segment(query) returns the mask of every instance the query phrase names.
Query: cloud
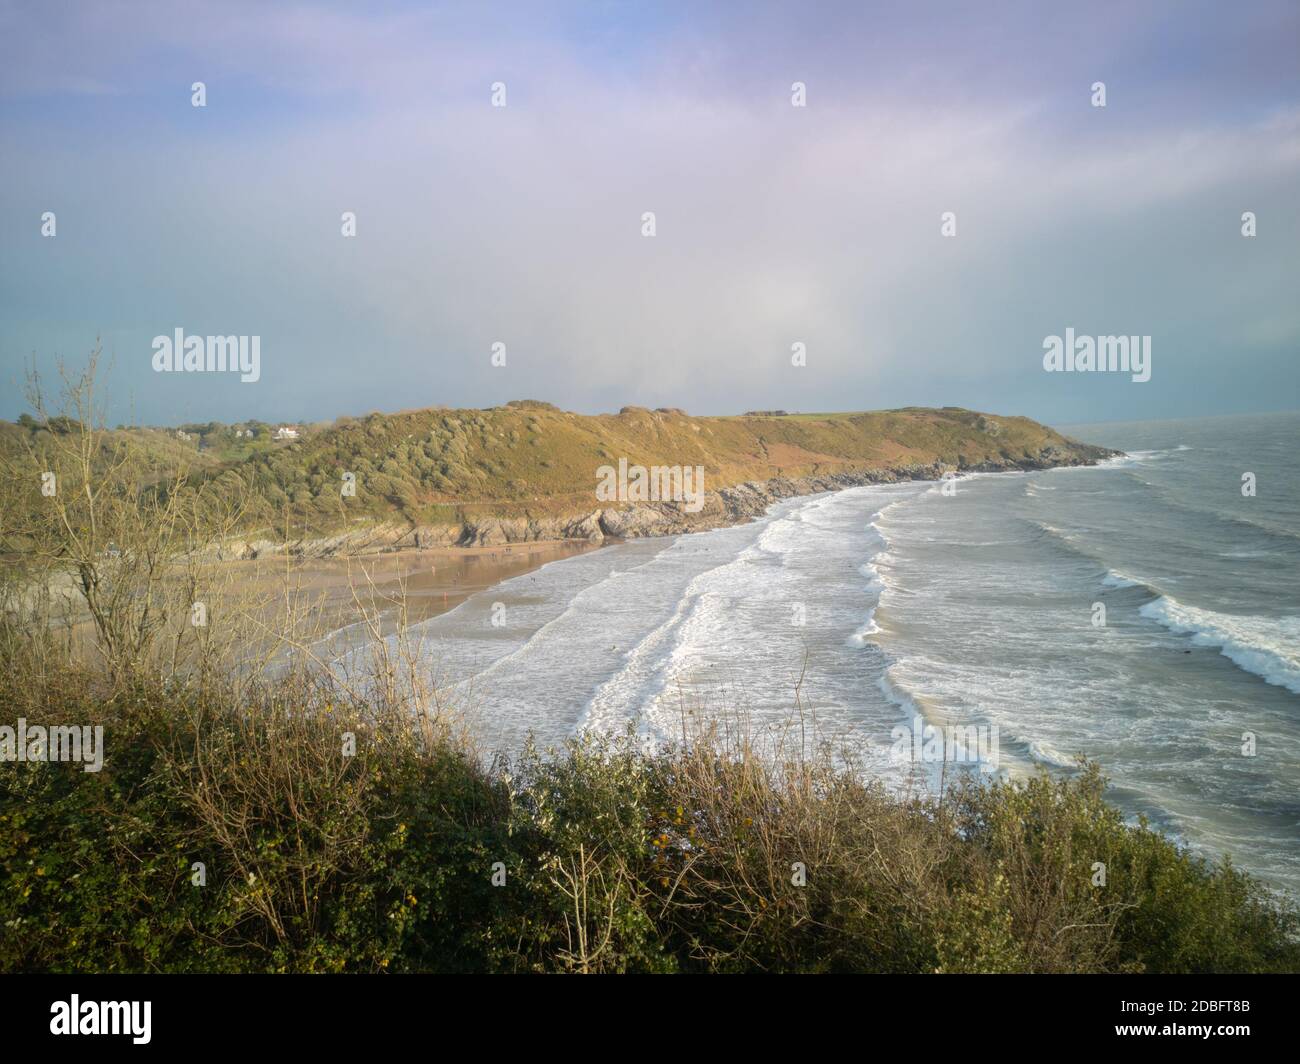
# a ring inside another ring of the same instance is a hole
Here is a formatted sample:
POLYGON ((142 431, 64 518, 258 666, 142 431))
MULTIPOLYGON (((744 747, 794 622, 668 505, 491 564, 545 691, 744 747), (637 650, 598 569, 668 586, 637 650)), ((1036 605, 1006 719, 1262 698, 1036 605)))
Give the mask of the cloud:
POLYGON ((1206 368, 1227 349, 1258 358, 1271 377, 1218 400, 1242 406, 1296 385, 1276 355, 1300 342, 1300 321, 1277 281, 1295 268, 1300 125, 1293 81, 1274 79, 1226 107, 1171 109, 1162 90, 1183 74, 1115 68, 1166 28, 1159 9, 1075 12, 1054 26, 1012 4, 981 25, 945 6, 929 22, 892 7, 876 23, 855 5, 799 18, 768 7, 743 20, 673 7, 658 22, 619 23, 631 9, 564 8, 550 25, 529 9, 253 7, 236 18, 210 7, 110 9, 73 33, 67 18, 24 15, 32 55, 2 76, 4 154, 22 160, 9 181, 0 234, 18 250, 2 265, 5 363, 96 324, 117 344, 123 383, 144 417, 316 417, 430 401, 486 405, 529 395, 583 410, 640 402, 709 411, 778 406, 807 409, 949 401, 1076 421, 1102 398, 1121 415, 1193 412, 1206 368), (1041 336, 1094 322, 1093 330, 1155 334, 1156 374, 1142 395, 1038 373, 1041 336), (262 334, 264 375, 257 388, 157 379, 147 371, 148 339, 181 324, 187 331, 262 334), (120 87, 90 131, 60 79, 83 58, 87 78, 120 87), (35 236, 31 218, 60 203, 58 247, 35 236), (1092 66, 1113 80, 1107 109, 1087 105, 1092 66), (1237 233, 1241 210, 1257 210, 1263 230, 1253 243, 1237 233), (209 108, 187 107, 195 70, 207 75, 209 108), (66 57, 36 75, 59 33, 70 33, 66 57), (790 81, 809 82, 809 108, 790 107, 790 81), (507 370, 488 365, 491 342, 508 343, 507 370), (358 238, 339 236, 341 211, 358 213, 358 238), (489 85, 505 80, 510 106, 490 108, 489 85), (958 237, 939 236, 940 212, 957 213, 958 237), (808 344, 808 367, 790 366, 791 342, 808 344), (656 212, 657 236, 640 236, 642 212, 656 212))

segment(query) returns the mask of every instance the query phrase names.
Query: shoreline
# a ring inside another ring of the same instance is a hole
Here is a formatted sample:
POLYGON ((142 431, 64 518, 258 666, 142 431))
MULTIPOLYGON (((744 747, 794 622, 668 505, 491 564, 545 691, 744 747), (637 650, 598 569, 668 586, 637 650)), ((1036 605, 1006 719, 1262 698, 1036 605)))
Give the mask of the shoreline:
POLYGON ((331 638, 359 622, 361 608, 377 610, 384 635, 392 634, 403 616, 407 624, 415 624, 452 610, 474 594, 550 563, 597 549, 605 544, 579 540, 542 540, 520 545, 465 547, 411 548, 358 556, 322 557, 269 556, 223 562, 232 577, 250 591, 292 584, 293 591, 315 601, 331 638))
MULTIPOLYGON (((679 503, 650 502, 596 510, 573 519, 488 518, 458 526, 422 526, 380 521, 358 531, 320 538, 280 542, 239 540, 215 546, 201 555, 244 594, 278 596, 289 592, 310 603, 332 639, 361 621, 363 607, 374 608, 385 636, 395 631, 402 616, 411 625, 451 611, 474 594, 552 562, 632 539, 676 536, 736 526, 762 517, 780 500, 873 485, 937 481, 948 475, 1023 473, 1055 468, 1097 466, 1124 454, 1091 445, 1087 456, 1052 448, 1032 458, 954 467, 939 462, 742 483, 705 493, 706 503, 697 514, 687 513, 679 503)), ((79 609, 71 622, 74 633, 89 626, 89 616, 79 609)), ((66 601, 76 602, 70 586, 62 591, 66 601)))
MULTIPOLYGON (((282 581, 286 572, 292 574, 297 590, 321 596, 322 610, 333 639, 360 621, 355 592, 364 592, 379 611, 383 635, 391 634, 404 610, 407 624, 414 624, 451 611, 475 593, 557 561, 631 539, 677 536, 734 526, 762 518, 775 504, 786 499, 879 484, 935 482, 950 473, 962 478, 973 474, 1024 473, 1053 468, 1100 465, 1120 453, 1083 459, 1077 456, 952 468, 939 463, 811 477, 750 482, 707 493, 716 504, 690 516, 675 503, 646 503, 620 509, 606 509, 582 518, 583 524, 594 521, 597 534, 500 540, 483 535, 483 526, 477 526, 480 539, 493 538, 493 543, 378 546, 372 535, 389 527, 385 522, 369 528, 368 547, 353 553, 313 553, 315 544, 338 545, 338 536, 321 541, 299 541, 300 550, 221 559, 220 566, 240 579, 239 569, 252 567, 252 589, 266 577, 282 581)), ((533 522, 522 529, 510 519, 493 519, 501 536, 534 530, 533 522)), ((402 538, 420 540, 422 528, 408 528, 402 538)))
MULTIPOLYGON (((383 637, 395 632, 403 618, 411 625, 452 610, 474 594, 509 579, 532 572, 549 563, 598 549, 608 543, 577 540, 542 540, 519 545, 476 547, 412 548, 365 555, 320 557, 267 554, 253 559, 228 559, 211 563, 224 590, 269 624, 291 600, 295 612, 313 614, 322 629, 317 638, 332 640, 364 620, 366 610, 376 615, 383 637)), ((88 643, 95 639, 90 617, 71 585, 59 588, 59 597, 73 612, 65 620, 74 639, 88 643)))
POLYGON ((783 499, 876 484, 939 480, 951 474, 1030 472, 1062 467, 1093 466, 1123 453, 1081 443, 1068 452, 1052 445, 1030 457, 954 465, 939 462, 842 471, 791 478, 782 476, 746 482, 704 492, 704 504, 695 512, 688 512, 680 502, 636 502, 555 516, 518 515, 467 518, 459 525, 423 525, 380 518, 360 529, 318 537, 276 541, 250 538, 233 540, 211 547, 213 561, 243 561, 273 557, 328 559, 373 557, 408 551, 499 549, 526 544, 574 541, 591 543, 682 534, 734 526, 762 516, 772 504, 783 499))

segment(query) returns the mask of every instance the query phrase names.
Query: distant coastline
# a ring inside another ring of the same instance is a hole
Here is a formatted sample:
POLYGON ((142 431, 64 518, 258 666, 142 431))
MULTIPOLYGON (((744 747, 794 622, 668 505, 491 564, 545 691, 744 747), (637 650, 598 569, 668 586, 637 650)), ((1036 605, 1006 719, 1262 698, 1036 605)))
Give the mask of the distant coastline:
POLYGON ((939 462, 791 478, 777 477, 704 492, 706 502, 696 514, 676 502, 650 502, 595 509, 552 517, 491 517, 454 524, 422 525, 384 521, 336 535, 294 540, 238 539, 213 548, 220 559, 252 559, 268 555, 319 558, 374 555, 398 551, 470 549, 532 543, 590 542, 677 535, 728 527, 762 516, 772 504, 783 499, 868 485, 939 480, 948 475, 975 473, 1028 472, 1066 466, 1088 466, 1123 452, 1083 445, 1085 453, 1050 447, 1034 458, 990 460, 967 466, 952 466, 939 462))

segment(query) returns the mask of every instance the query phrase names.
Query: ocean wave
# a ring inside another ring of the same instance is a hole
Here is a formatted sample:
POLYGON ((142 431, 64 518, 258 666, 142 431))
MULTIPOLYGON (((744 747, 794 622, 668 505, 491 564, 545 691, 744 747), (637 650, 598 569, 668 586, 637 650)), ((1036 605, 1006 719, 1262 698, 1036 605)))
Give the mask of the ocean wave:
POLYGON ((1062 753, 1043 740, 1027 740, 1026 744, 1031 757, 1038 762, 1065 769, 1075 769, 1079 767, 1077 760, 1062 753))
MULTIPOLYGON (((453 686, 458 691, 473 681, 481 681, 503 669, 513 666, 522 658, 544 644, 549 634, 583 611, 591 600, 599 598, 609 585, 657 562, 662 557, 660 552, 626 570, 618 570, 613 567, 602 576, 572 594, 561 610, 534 630, 518 645, 453 686)), ((498 594, 507 590, 521 578, 515 577, 491 589, 498 594)), ((430 618, 426 623, 432 628, 440 619, 450 617, 449 613, 430 618)))
POLYGON ((1220 519, 1228 522, 1243 525, 1255 530, 1263 532, 1272 537, 1287 540, 1293 543, 1300 540, 1300 532, 1262 520, 1243 516, 1239 514, 1216 510, 1211 512, 1220 519))
POLYGON ((866 524, 866 530, 878 537, 882 544, 888 546, 888 537, 881 525, 881 521, 886 521, 888 513, 897 507, 902 500, 895 500, 872 513, 866 524))
POLYGON ((848 637, 847 645, 858 648, 868 645, 870 636, 878 633, 882 630, 875 620, 875 614, 880 605, 884 593, 890 586, 877 567, 877 561, 887 564, 892 560, 888 552, 889 540, 876 523, 882 516, 884 512, 898 503, 892 503, 873 514, 866 528, 876 538, 878 545, 870 560, 859 566, 859 573, 868 580, 863 591, 876 595, 876 604, 869 609, 864 623, 848 637))
POLYGON ((1228 615, 1184 605, 1170 596, 1162 596, 1139 608, 1140 615, 1156 621, 1177 634, 1189 635, 1194 645, 1214 648, 1240 668, 1270 683, 1300 695, 1300 617, 1269 618, 1250 615, 1228 615))
POLYGON ((1209 517, 1229 525, 1263 534, 1269 538, 1285 540, 1290 547, 1300 541, 1300 532, 1268 521, 1246 516, 1237 511, 1228 511, 1207 506, 1195 505, 1185 496, 1175 494, 1169 485, 1150 480, 1128 470, 1126 477, 1143 489, 1145 493, 1169 508, 1203 519, 1209 517))
POLYGON ((859 567, 859 573, 867 579, 867 583, 864 590, 868 592, 879 592, 884 590, 886 585, 881 575, 873 563, 868 562, 859 567))
POLYGON ((901 595, 908 596, 915 595, 914 591, 900 584, 893 573, 898 564, 898 559, 891 551, 883 550, 874 555, 870 563, 880 585, 879 592, 881 605, 886 595, 901 595))
POLYGON ((1109 569, 1101 581, 1103 586, 1119 589, 1148 586, 1142 581, 1134 578, 1118 570, 1109 569))
POLYGON ((868 612, 866 621, 860 628, 850 635, 846 641, 847 645, 858 648, 863 648, 871 642, 868 637, 881 631, 879 626, 874 619, 876 607, 872 607, 868 612))
POLYGON ((780 559, 784 565, 788 557, 805 540, 809 533, 802 527, 803 523, 797 512, 769 521, 766 527, 762 530, 749 550, 757 550, 780 559))
MULTIPOLYGON (((677 597, 673 610, 645 633, 630 650, 624 652, 619 669, 604 680, 584 706, 576 730, 612 730, 637 713, 652 710, 658 698, 685 672, 699 646, 717 641, 718 633, 727 630, 726 610, 722 604, 725 589, 737 587, 740 574, 750 569, 751 545, 736 556, 694 574, 677 597)), ((642 720, 653 728, 655 724, 648 713, 642 720)))
POLYGON ((1066 471, 1084 469, 1103 469, 1126 468, 1152 461, 1160 452, 1152 451, 1139 452, 1135 451, 1099 459, 1094 466, 1059 467, 1061 471, 1066 471))
MULTIPOLYGON (((940 739, 945 752, 942 757, 917 763, 910 757, 904 759, 913 769, 922 767, 929 772, 931 786, 938 788, 947 775, 957 770, 978 768, 983 772, 997 772, 1001 767, 1002 754, 998 726, 978 716, 946 721, 942 702, 934 705, 937 716, 893 674, 904 666, 905 661, 896 661, 885 670, 876 683, 887 701, 901 710, 908 729, 926 745, 940 739)), ((922 659, 911 659, 907 663, 915 667, 922 667, 922 659)))
POLYGON ((1132 450, 1121 454, 1099 459, 1094 466, 1061 467, 1053 472, 1095 468, 1119 468, 1150 463, 1158 463, 1177 453, 1194 449, 1188 445, 1180 444, 1172 447, 1142 450, 1132 450))
POLYGON ((897 666, 896 662, 884 670, 878 680, 877 685, 886 700, 902 710, 909 723, 916 717, 921 717, 924 721, 924 715, 917 703, 906 689, 892 678, 890 674, 897 666))
POLYGON ((1052 524, 1037 520, 1030 520, 1029 524, 1039 530, 1043 539, 1072 556, 1101 564, 1102 560, 1089 549, 1082 545, 1080 537, 1052 524))

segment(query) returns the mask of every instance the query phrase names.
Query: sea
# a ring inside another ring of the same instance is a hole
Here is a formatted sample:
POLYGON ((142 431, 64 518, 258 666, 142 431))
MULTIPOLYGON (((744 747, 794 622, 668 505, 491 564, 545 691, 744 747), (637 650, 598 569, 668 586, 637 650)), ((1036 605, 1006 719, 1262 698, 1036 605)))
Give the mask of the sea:
POLYGON ((1078 773, 1080 756, 1096 761, 1110 781, 1109 800, 1211 859, 1229 854, 1237 865, 1300 896, 1300 413, 1064 426, 1067 436, 1125 452, 1096 466, 862 487, 783 501, 751 524, 682 536, 625 542, 558 561, 496 585, 418 626, 425 652, 448 697, 467 707, 485 748, 516 753, 530 735, 544 749, 587 729, 637 732, 651 742, 671 740, 714 718, 851 749, 854 767, 894 786, 940 785, 960 772, 1002 777, 1078 773))

